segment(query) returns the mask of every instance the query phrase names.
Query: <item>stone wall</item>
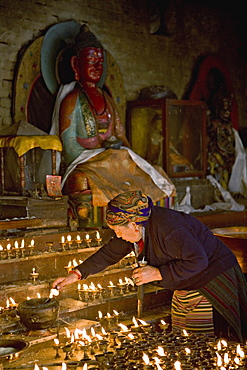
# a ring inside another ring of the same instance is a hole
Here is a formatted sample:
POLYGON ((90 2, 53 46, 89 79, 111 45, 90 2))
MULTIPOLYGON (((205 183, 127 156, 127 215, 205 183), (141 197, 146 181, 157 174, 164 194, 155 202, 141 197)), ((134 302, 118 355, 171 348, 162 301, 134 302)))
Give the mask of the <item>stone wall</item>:
POLYGON ((66 0, 0 0, 0 130, 12 124, 11 111, 14 70, 21 50, 36 38, 44 34, 49 27, 64 20, 74 19, 80 23, 87 22, 104 46, 112 55, 118 63, 124 79, 127 100, 137 99, 140 89, 150 85, 165 85, 171 87, 179 99, 183 98, 189 86, 193 68, 200 57, 216 52, 225 62, 230 72, 239 110, 239 126, 247 126, 245 102, 246 96, 245 85, 246 65, 237 29, 238 24, 233 13, 204 5, 209 2, 186 0, 172 0, 173 5, 170 16, 173 32, 172 36, 152 35, 149 31, 149 14, 147 4, 148 0, 73 0, 73 2, 66 0))

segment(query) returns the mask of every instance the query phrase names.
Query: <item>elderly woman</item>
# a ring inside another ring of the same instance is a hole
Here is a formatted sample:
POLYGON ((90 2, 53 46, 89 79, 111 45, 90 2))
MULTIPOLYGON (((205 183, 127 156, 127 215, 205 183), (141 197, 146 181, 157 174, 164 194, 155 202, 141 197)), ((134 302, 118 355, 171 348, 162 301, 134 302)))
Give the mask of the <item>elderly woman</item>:
POLYGON ((132 271, 137 285, 158 281, 165 288, 173 291, 172 306, 172 329, 184 329, 188 331, 220 335, 227 339, 242 341, 247 339, 247 292, 245 278, 237 261, 231 250, 223 243, 203 224, 191 215, 153 205, 151 199, 140 191, 131 191, 117 196, 109 202, 106 215, 107 224, 117 234, 110 241, 76 268, 65 278, 61 277, 56 279, 53 284, 58 290, 80 279, 84 279, 91 275, 99 272, 121 260, 124 256, 134 250, 140 261, 144 258, 149 263, 144 267, 139 267, 132 271))

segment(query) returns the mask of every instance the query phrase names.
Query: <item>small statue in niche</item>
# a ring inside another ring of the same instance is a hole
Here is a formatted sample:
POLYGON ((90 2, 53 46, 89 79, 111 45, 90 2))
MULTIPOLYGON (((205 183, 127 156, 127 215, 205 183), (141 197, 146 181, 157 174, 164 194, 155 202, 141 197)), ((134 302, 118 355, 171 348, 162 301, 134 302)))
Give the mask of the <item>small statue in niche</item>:
POLYGON ((227 189, 229 180, 235 160, 235 137, 231 122, 231 113, 232 97, 228 97, 220 90, 213 98, 211 110, 209 111, 207 123, 208 147, 208 173, 215 177, 218 182, 220 183, 223 188, 227 189))

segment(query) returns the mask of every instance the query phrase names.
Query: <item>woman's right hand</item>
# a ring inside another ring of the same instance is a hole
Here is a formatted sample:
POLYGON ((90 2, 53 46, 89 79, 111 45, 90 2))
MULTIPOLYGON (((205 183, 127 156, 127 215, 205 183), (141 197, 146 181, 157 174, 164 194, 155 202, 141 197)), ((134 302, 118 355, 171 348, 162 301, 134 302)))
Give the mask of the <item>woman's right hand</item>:
POLYGON ((70 273, 72 274, 68 274, 68 276, 64 277, 58 277, 52 284, 52 288, 56 289, 60 291, 66 287, 66 286, 71 284, 77 281, 78 281, 78 276, 77 278, 76 274, 70 273))

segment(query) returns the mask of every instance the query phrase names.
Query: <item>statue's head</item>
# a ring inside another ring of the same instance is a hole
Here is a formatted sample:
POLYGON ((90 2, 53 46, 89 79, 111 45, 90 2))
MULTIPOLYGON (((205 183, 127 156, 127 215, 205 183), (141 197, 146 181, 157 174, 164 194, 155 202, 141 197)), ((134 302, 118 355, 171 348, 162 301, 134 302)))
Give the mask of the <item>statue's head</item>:
POLYGON ((75 73, 75 80, 82 82, 93 82, 95 83, 99 81, 102 75, 103 71, 103 46, 93 33, 89 29, 86 25, 82 25, 79 32, 75 38, 74 51, 74 55, 71 60, 72 69, 75 73))

